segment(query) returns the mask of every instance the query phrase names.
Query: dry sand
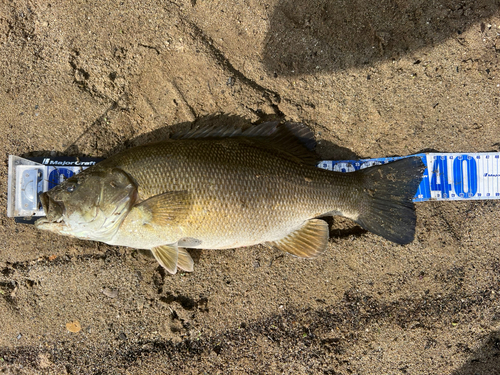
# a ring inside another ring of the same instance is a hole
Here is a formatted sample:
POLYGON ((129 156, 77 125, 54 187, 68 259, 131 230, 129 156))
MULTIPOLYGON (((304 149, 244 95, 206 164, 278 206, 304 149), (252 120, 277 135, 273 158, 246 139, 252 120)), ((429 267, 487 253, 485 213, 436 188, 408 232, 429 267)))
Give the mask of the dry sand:
MULTIPOLYGON (((305 122, 313 129, 319 142, 319 154, 326 159, 403 155, 428 150, 447 152, 499 151, 500 143, 500 21, 498 0, 391 0, 221 1, 201 0, 145 1, 88 1, 4 0, 0 2, 0 138, 3 149, 0 206, 6 208, 7 155, 60 154, 106 156, 129 146, 168 136, 174 129, 187 128, 192 121, 220 113, 228 115, 219 121, 257 121, 274 118, 305 122)), ((195 273, 170 276, 147 253, 43 233, 6 217, 5 208, 0 214, 0 372, 10 374, 388 374, 500 374, 500 214, 498 202, 419 203, 416 240, 408 246, 398 246, 364 231, 347 220, 333 219, 329 251, 317 260, 301 260, 260 246, 226 251, 193 251, 195 273)))

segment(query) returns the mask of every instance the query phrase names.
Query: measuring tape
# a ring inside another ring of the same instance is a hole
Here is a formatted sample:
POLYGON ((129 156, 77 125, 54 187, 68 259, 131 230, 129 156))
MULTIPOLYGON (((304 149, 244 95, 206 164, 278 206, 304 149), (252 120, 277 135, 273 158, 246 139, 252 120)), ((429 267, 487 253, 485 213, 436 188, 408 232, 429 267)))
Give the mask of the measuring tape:
MULTIPOLYGON (((457 200, 500 199, 500 153, 422 153, 405 157, 419 156, 426 166, 421 183, 413 200, 415 202, 421 202, 429 200, 457 200)), ((26 159, 17 156, 9 155, 8 191, 8 208, 7 213, 9 217, 25 217, 30 218, 44 216, 43 208, 39 199, 39 194, 49 190, 64 180, 102 160, 97 158, 77 158, 71 157, 39 158, 26 159)), ((322 161, 318 163, 318 167, 332 171, 345 172, 351 172, 376 165, 386 164, 406 157, 381 158, 356 160, 332 161, 322 161)))
POLYGON ((408 157, 416 156, 420 157, 426 166, 421 183, 413 199, 414 202, 421 202, 429 200, 467 200, 500 199, 500 153, 490 152, 483 153, 425 153, 412 155, 404 157, 396 157, 340 161, 321 161, 317 167, 333 171, 344 172, 350 172, 376 165, 386 164, 393 161, 408 157))
POLYGON ((66 179, 97 163, 103 159, 99 158, 54 157, 40 157, 27 159, 13 155, 9 155, 8 178, 8 187, 7 216, 19 218, 34 218, 46 215, 45 214, 38 195, 51 189, 66 179))

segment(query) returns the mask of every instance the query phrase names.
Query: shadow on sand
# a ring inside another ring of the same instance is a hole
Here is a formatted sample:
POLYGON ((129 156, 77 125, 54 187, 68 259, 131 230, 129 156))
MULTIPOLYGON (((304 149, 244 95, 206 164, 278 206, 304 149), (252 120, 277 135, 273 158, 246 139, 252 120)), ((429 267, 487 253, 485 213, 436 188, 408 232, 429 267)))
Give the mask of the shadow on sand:
POLYGON ((467 362, 458 370, 452 373, 452 375, 489 375, 500 374, 500 331, 495 331, 488 335, 480 349, 472 354, 467 362))
MULTIPOLYGON (((497 13, 500 5, 497 0, 418 0, 412 1, 390 0, 371 1, 359 0, 321 0, 309 2, 294 0, 282 0, 275 9, 270 22, 271 28, 268 33, 264 54, 264 62, 268 73, 286 76, 311 73, 321 71, 334 71, 373 64, 378 61, 397 58, 407 54, 415 53, 415 65, 420 62, 422 48, 440 43, 449 38, 456 38, 460 42, 461 34, 475 24, 497 13)), ((479 33, 484 30, 485 24, 477 27, 479 33)))

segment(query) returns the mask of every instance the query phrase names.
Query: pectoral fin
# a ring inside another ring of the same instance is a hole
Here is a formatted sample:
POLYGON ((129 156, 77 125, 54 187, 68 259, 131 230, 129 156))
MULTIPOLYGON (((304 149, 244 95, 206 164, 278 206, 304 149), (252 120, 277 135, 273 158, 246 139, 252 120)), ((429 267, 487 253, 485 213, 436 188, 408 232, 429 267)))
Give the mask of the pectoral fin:
POLYGON ((177 272, 178 261, 179 255, 179 250, 176 244, 174 245, 165 245, 152 248, 151 250, 155 258, 160 264, 160 265, 166 269, 169 273, 174 274, 177 272))
POLYGON ((183 191, 171 191, 150 198, 137 205, 137 208, 142 211, 145 224, 154 224, 163 226, 176 224, 183 220, 190 212, 192 205, 189 192, 183 191))
POLYGON ((190 255, 186 250, 182 248, 178 248, 178 258, 177 267, 182 270, 188 272, 193 272, 193 267, 194 263, 193 260, 190 255))
POLYGON ((305 222, 301 227, 280 240, 271 243, 269 244, 283 251, 302 258, 313 258, 323 253, 326 249, 328 243, 329 233, 328 225, 325 221, 318 219, 312 219, 305 222))

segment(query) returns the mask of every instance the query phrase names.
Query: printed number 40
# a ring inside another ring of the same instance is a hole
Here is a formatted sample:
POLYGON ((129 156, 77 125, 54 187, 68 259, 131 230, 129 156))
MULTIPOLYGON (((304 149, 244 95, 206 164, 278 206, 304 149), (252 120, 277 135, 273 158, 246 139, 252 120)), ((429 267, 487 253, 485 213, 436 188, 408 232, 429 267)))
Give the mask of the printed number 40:
POLYGON ((469 198, 473 197, 477 191, 477 167, 475 159, 472 156, 462 155, 455 158, 453 162, 453 186, 449 183, 448 176, 448 165, 446 157, 439 157, 435 159, 432 169, 431 188, 432 191, 439 191, 444 199, 445 198, 449 197, 451 190, 460 197, 469 198))

